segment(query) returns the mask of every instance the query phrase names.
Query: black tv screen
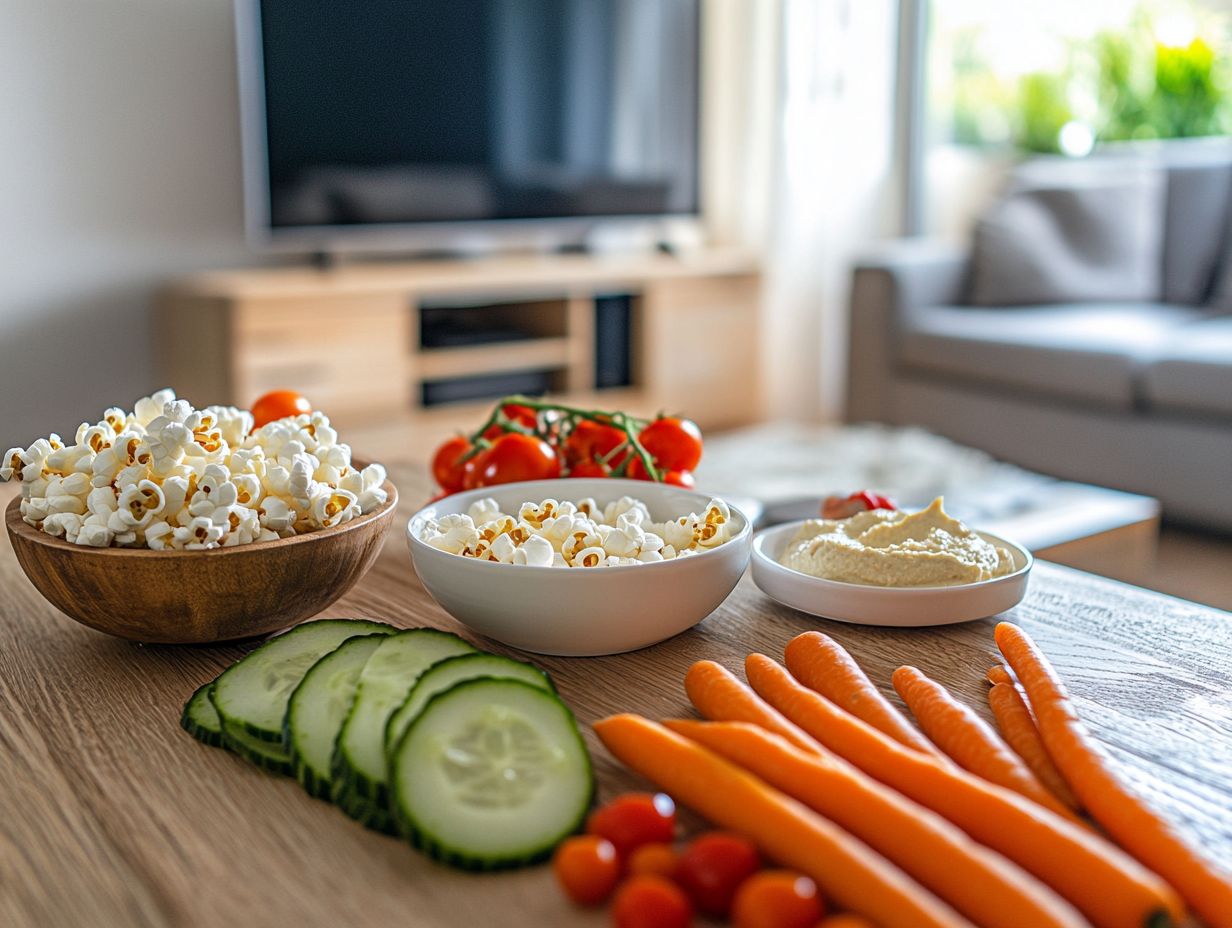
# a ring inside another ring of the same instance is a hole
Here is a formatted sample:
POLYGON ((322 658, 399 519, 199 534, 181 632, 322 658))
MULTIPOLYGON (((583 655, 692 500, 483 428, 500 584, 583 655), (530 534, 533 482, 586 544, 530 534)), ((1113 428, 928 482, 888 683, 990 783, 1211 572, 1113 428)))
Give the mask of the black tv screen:
POLYGON ((242 88, 247 112, 258 114, 245 128, 249 171, 249 206, 270 233, 378 225, 696 214, 698 207, 697 149, 698 139, 699 0, 256 0, 240 6, 242 88))

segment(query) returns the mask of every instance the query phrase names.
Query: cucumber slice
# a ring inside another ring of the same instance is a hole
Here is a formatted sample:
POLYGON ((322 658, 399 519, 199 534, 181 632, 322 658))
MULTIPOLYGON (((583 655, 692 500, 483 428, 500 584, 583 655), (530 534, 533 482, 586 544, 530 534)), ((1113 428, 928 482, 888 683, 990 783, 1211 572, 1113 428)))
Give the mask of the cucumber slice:
POLYGON ((579 829, 593 798, 594 782, 590 759, 571 712, 554 693, 518 680, 475 679, 462 682, 431 698, 398 745, 391 763, 392 809, 402 832, 433 858, 467 869, 501 869, 546 859, 560 840, 579 829))
POLYGON ((180 723, 182 728, 200 742, 213 747, 222 747, 224 743, 221 721, 210 699, 209 691, 215 681, 209 681, 198 688, 184 705, 180 723))
POLYGON ((475 651, 473 647, 457 636, 434 629, 424 628, 401 632, 382 642, 363 669, 351 710, 339 734, 332 761, 331 772, 334 786, 331 798, 349 815, 378 830, 393 833, 396 829, 389 813, 387 760, 384 749, 384 732, 389 717, 406 699, 411 688, 426 669, 442 658, 475 651))
POLYGON ((257 738, 242 728, 233 726, 224 720, 223 727, 224 746, 255 765, 270 772, 282 775, 290 775, 293 770, 290 754, 282 745, 257 738))
POLYGON ((448 689, 462 680, 480 678, 518 679, 549 692, 556 692, 546 673, 533 665, 497 655, 485 653, 473 653, 447 658, 431 666, 416 682, 406 700, 390 718, 385 730, 385 743, 387 755, 392 755, 399 741, 411 723, 433 696, 448 689))
POLYGON ((266 642, 222 673, 215 682, 210 692, 212 701, 222 721, 223 731, 238 744, 246 743, 241 734, 257 740, 272 743, 274 749, 287 756, 283 741, 283 723, 290 694, 312 665, 349 638, 376 633, 389 634, 397 630, 386 624, 360 620, 321 620, 303 624, 266 642))
POLYGON ((328 799, 331 791, 330 765, 335 742, 353 702, 361 671, 380 643, 388 638, 382 633, 349 639, 314 664, 296 687, 289 700, 285 722, 290 758, 296 778, 313 797, 328 799))

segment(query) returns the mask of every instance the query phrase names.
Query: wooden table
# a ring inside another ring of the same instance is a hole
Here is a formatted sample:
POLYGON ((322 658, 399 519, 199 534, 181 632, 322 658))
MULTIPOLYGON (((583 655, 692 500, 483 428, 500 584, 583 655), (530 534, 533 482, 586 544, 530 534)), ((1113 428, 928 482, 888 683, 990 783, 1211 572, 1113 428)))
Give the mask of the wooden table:
MULTIPOLYGON (((182 701, 250 646, 198 647, 142 646, 115 640, 74 624, 43 601, 21 574, 5 539, 0 544, 0 926, 24 926, 385 926, 606 925, 606 913, 579 913, 563 903, 546 868, 496 875, 469 875, 433 865, 399 840, 367 831, 325 803, 309 799, 292 780, 264 774, 232 755, 197 744, 177 726, 182 701)), ((1066 678, 1082 713, 1114 755, 1124 775, 1214 859, 1232 859, 1232 615, 1039 562, 1027 600, 1009 615, 1033 633, 1066 678)), ((983 672, 994 660, 991 619, 950 628, 900 630, 856 627, 812 619, 767 600, 746 578, 721 608, 695 630, 643 652, 601 659, 540 659, 579 718, 593 754, 602 799, 642 783, 616 764, 590 733, 588 723, 610 712, 633 709, 657 718, 688 712, 680 681, 691 661, 707 656, 736 668, 750 649, 778 656, 792 635, 820 625, 851 649, 880 684, 900 662, 914 663, 983 708, 983 672)), ((326 615, 375 617, 406 626, 431 625, 462 631, 430 601, 413 574, 401 537, 392 537, 373 571, 326 615)), ((394 474, 408 509, 426 494, 422 475, 394 474)))

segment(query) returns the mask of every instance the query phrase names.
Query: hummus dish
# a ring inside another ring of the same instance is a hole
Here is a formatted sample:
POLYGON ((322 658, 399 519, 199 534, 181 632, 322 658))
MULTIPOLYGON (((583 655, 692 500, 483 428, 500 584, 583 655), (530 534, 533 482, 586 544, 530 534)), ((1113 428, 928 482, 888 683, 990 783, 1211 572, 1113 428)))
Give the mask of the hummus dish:
POLYGON ((886 587, 951 586, 974 583, 1010 574, 1015 570, 1013 556, 1004 548, 995 546, 943 511, 942 498, 937 498, 925 509, 912 513, 888 509, 871 509, 845 519, 806 521, 780 557, 781 565, 817 578, 847 583, 886 587))

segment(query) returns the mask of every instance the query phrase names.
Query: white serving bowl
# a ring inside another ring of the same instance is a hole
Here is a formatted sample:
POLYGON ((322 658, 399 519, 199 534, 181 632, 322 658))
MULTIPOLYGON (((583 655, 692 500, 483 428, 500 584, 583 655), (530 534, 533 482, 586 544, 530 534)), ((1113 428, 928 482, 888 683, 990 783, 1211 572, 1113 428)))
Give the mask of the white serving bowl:
POLYGON ((590 496, 601 506, 627 495, 645 503, 655 522, 692 512, 703 513, 710 495, 642 480, 565 478, 493 486, 451 495, 416 513, 407 524, 408 541, 415 570, 429 593, 443 609, 474 631, 522 650, 561 656, 596 656, 625 652, 653 645, 688 629, 705 619, 732 591, 749 562, 751 539, 751 523, 738 509, 730 509, 735 536, 716 548, 677 560, 594 569, 520 566, 466 558, 433 548, 418 538, 426 518, 466 512, 479 498, 492 497, 505 512, 516 513, 523 502, 551 499, 576 502, 590 496))
POLYGON ((856 624, 901 627, 929 626, 959 623, 996 615, 1014 607, 1025 595, 1033 559, 1029 551, 1017 544, 986 532, 976 532, 984 539, 1009 551, 1014 562, 1014 571, 1004 576, 969 584, 920 587, 883 587, 834 581, 814 577, 779 564, 779 559, 792 539, 799 533, 803 520, 760 531, 753 542, 752 575, 755 584, 770 597, 797 610, 820 617, 856 624))

